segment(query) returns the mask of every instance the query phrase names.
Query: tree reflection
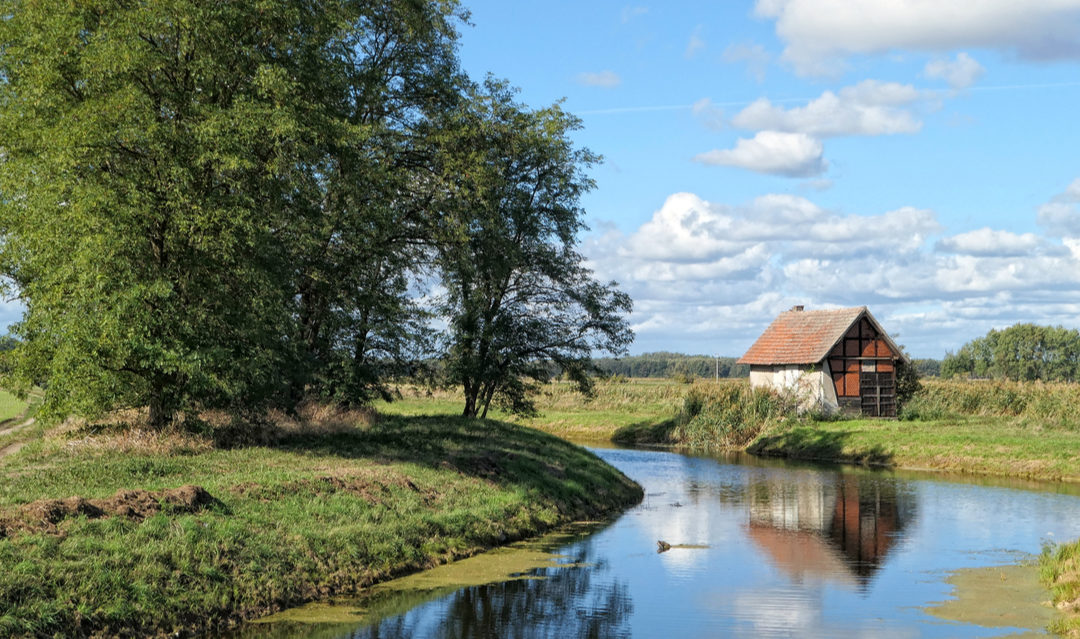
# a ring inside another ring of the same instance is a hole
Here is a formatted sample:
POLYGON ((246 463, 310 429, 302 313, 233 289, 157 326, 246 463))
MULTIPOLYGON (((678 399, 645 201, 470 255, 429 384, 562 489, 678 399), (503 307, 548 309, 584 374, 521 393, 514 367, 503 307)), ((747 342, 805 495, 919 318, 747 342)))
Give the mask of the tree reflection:
MULTIPOLYGON (((358 627, 277 624, 259 629, 251 628, 242 635, 247 639, 283 639, 300 637, 326 639, 387 639, 426 637, 431 639, 470 638, 531 639, 573 637, 609 639, 631 636, 629 621, 633 608, 628 586, 610 578, 609 567, 603 561, 590 565, 540 569, 529 573, 526 577, 500 583, 462 588, 442 596, 445 591, 415 592, 412 597, 427 600, 400 614, 401 601, 373 602, 368 609, 365 624, 358 627)), ((591 542, 582 542, 560 552, 570 564, 588 564, 593 554, 591 542)))

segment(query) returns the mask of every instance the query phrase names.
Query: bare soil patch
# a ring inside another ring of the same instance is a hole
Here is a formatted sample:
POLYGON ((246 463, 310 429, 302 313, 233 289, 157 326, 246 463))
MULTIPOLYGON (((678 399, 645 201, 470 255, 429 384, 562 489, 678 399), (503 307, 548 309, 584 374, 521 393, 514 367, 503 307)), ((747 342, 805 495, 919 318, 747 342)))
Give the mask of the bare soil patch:
POLYGON ((63 530, 59 525, 66 519, 82 516, 93 519, 114 516, 126 517, 138 521, 162 512, 173 513, 193 513, 219 502, 202 487, 193 485, 186 485, 178 488, 157 491, 135 490, 121 490, 111 497, 102 499, 87 499, 76 496, 60 499, 42 499, 22 505, 13 513, 0 515, 0 537, 10 536, 21 533, 41 533, 63 535, 63 530))

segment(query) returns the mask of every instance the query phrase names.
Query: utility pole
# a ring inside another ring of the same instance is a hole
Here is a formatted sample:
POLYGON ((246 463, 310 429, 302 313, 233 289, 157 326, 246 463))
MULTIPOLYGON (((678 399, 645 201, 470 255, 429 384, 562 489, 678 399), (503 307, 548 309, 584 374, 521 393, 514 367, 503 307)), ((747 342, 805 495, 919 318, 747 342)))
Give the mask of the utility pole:
POLYGON ((715 373, 715 381, 718 382, 719 378, 719 366, 720 356, 717 354, 715 357, 716 364, 715 373))

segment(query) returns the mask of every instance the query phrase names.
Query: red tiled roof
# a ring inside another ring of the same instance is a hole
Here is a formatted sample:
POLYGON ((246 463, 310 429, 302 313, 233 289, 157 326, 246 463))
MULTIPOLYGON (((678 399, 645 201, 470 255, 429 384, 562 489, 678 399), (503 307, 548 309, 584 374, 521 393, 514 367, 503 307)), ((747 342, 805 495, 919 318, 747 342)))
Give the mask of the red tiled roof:
POLYGON ((737 363, 755 365, 798 364, 814 364, 823 360, 832 348, 863 313, 868 313, 866 306, 833 310, 816 310, 812 311, 792 310, 780 314, 737 363))

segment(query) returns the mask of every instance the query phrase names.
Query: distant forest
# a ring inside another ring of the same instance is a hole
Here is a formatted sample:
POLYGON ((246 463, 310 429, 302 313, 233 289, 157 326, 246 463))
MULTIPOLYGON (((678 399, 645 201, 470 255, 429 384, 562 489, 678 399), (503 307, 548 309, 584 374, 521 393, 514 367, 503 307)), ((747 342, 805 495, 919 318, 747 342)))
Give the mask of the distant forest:
MULTIPOLYGON (((654 352, 639 355, 616 358, 594 358, 593 363, 603 374, 629 377, 650 378, 680 377, 685 378, 714 378, 717 374, 722 378, 732 378, 749 377, 749 366, 736 364, 737 357, 715 357, 707 355, 691 355, 668 352, 654 352)), ((940 375, 942 361, 926 358, 911 360, 915 368, 922 377, 935 377, 940 375)))
POLYGON ((713 378, 719 370, 719 377, 745 377, 749 375, 749 366, 736 364, 737 357, 716 357, 705 355, 690 355, 667 352, 655 352, 618 358, 597 358, 592 361, 603 373, 610 375, 619 375, 627 377, 673 377, 677 376, 713 378))

